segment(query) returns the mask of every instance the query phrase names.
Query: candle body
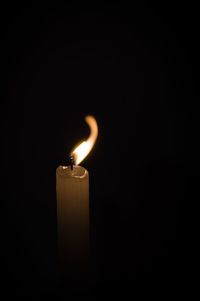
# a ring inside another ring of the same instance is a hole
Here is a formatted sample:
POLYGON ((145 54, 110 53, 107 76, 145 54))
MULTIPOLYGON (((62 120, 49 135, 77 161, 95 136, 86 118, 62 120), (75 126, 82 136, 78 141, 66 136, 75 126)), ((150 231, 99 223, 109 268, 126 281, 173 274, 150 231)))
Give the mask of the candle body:
POLYGON ((61 270, 65 272, 70 270, 76 273, 78 268, 79 272, 86 263, 88 259, 89 251, 89 175, 86 169, 80 166, 74 166, 73 171, 68 167, 59 166, 56 171, 56 183, 57 205, 57 216, 58 238, 58 250, 60 266, 61 270))

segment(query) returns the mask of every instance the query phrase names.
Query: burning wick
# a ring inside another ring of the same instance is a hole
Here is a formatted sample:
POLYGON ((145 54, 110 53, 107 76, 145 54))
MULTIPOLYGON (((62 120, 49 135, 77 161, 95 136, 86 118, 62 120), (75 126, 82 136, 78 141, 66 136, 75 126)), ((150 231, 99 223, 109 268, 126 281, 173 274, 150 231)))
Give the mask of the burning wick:
POLYGON ((75 161, 74 156, 75 155, 71 154, 69 156, 69 162, 71 170, 73 170, 73 166, 75 165, 75 161))

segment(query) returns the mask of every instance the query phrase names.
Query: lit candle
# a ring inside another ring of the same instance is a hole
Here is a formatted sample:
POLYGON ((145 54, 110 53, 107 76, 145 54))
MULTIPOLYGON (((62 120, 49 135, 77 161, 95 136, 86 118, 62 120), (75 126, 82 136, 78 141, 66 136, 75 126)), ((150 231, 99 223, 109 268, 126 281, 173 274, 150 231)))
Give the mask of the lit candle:
POLYGON ((98 133, 98 129, 96 121, 93 116, 86 116, 85 119, 90 128, 90 135, 88 139, 80 144, 71 151, 71 158, 73 158, 74 162, 71 161, 71 166, 59 166, 56 171, 56 183, 57 205, 57 215, 58 237, 58 246, 60 267, 63 273, 70 269, 74 272, 87 261, 89 249, 89 174, 86 169, 78 165, 88 154, 92 148, 96 140, 98 133))

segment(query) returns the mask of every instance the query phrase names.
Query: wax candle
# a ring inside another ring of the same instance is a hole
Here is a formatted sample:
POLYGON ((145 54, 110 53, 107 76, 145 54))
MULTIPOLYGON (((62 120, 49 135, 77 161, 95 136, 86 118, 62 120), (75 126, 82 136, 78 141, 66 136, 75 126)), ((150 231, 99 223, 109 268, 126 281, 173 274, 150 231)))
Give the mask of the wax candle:
POLYGON ((61 270, 64 272, 71 269, 75 271, 87 262, 89 251, 89 174, 86 169, 78 165, 88 154, 92 148, 96 140, 98 133, 98 129, 96 121, 93 116, 87 116, 85 119, 89 126, 91 131, 88 139, 77 146, 71 153, 74 159, 74 165, 70 166, 59 166, 56 171, 56 183, 57 205, 57 217, 58 239, 58 250, 60 266, 61 270))
POLYGON ((88 171, 84 168, 80 166, 75 166, 72 171, 70 167, 58 166, 56 173, 57 206, 58 228, 58 240, 59 260, 61 261, 62 269, 69 269, 69 265, 71 267, 79 265, 85 261, 88 257, 89 239, 89 180, 88 171))

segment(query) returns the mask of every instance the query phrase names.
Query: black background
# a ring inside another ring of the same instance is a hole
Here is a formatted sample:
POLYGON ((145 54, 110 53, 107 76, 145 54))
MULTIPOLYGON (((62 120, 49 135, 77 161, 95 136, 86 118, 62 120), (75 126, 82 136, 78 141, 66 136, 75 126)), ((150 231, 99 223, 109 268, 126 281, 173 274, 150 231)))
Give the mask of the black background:
POLYGON ((186 217, 182 211, 185 203, 190 203, 195 180, 193 162, 195 151, 195 108, 196 80, 194 68, 196 61, 197 19, 194 7, 154 6, 132 7, 119 4, 98 3, 98 5, 85 7, 78 4, 58 6, 13 5, 1 9, 2 68, 1 137, 2 146, 1 183, 1 205, 2 238, 1 251, 2 290, 8 295, 34 297, 49 296, 58 299, 59 291, 56 275, 56 218, 55 171, 58 165, 63 164, 74 145, 89 134, 84 118, 88 113, 95 116, 99 126, 99 136, 93 151, 82 164, 90 172, 90 196, 92 283, 82 296, 99 297, 125 295, 136 296, 137 292, 144 293, 157 292, 161 287, 163 295, 174 290, 179 293, 188 280, 186 248, 188 235, 183 224, 186 217))

